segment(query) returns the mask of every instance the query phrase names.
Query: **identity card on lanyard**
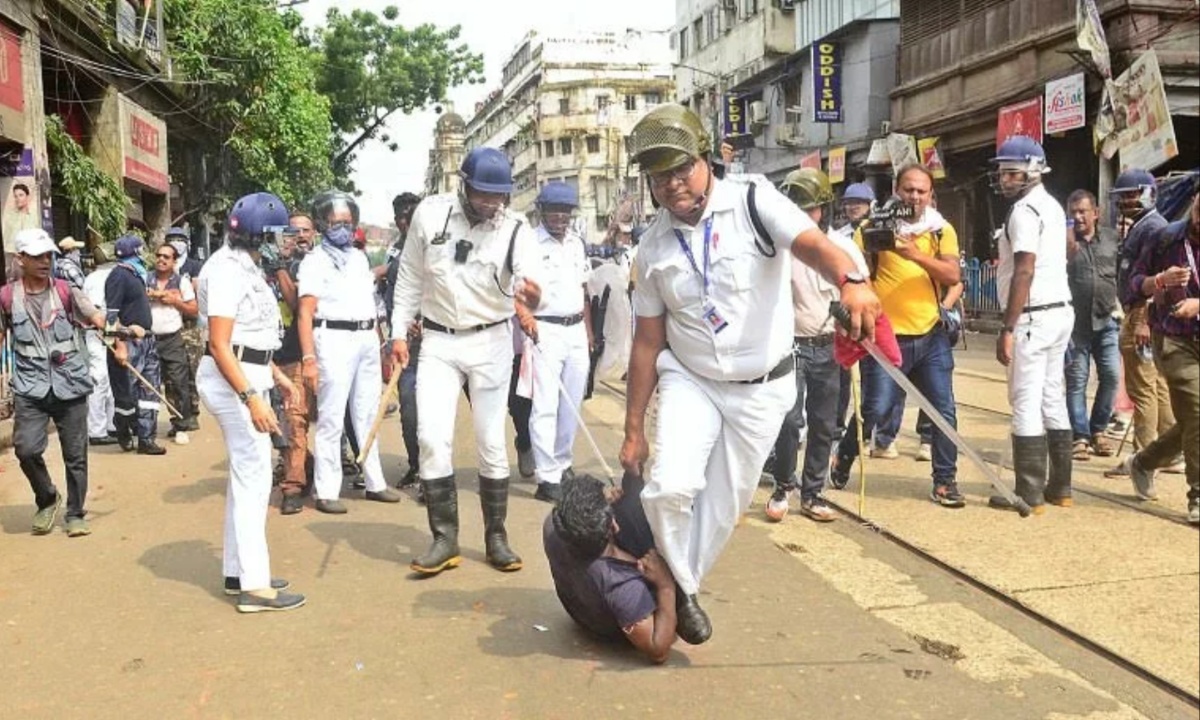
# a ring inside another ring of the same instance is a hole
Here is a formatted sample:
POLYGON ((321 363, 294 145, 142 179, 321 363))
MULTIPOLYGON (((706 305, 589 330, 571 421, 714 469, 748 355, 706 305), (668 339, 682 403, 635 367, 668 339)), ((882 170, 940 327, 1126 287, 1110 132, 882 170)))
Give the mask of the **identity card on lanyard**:
POLYGON ((719 333, 728 327, 728 322, 722 317, 709 296, 709 276, 711 235, 713 218, 711 214, 705 222, 704 229, 703 254, 703 271, 698 265, 688 242, 679 228, 674 230, 681 249, 694 271, 701 279, 702 316, 714 334, 719 333))

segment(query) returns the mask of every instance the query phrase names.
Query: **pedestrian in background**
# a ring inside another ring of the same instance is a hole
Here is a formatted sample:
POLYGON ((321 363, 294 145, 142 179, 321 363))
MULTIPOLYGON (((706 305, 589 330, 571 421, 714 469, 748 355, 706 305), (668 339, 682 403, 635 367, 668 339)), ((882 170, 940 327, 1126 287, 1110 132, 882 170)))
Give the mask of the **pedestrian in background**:
MULTIPOLYGON (((102 331, 89 328, 86 334, 89 371, 93 384, 92 392, 88 396, 88 446, 105 446, 117 444, 116 427, 114 423, 115 403, 108 372, 108 354, 102 331)), ((98 310, 106 313, 105 290, 108 276, 116 266, 113 256, 113 242, 96 247, 93 253, 95 267, 84 279, 83 292, 98 310)))
MULTIPOLYGON (((176 270, 178 257, 176 249, 170 243, 164 243, 155 250, 155 268, 147 292, 151 305, 152 328, 167 396, 177 410, 185 414, 195 405, 190 390, 194 381, 190 374, 191 366, 182 333, 185 318, 194 319, 198 314, 195 292, 190 278, 184 279, 176 270)), ((177 444, 187 444, 188 432, 199 429, 198 416, 186 416, 180 418, 172 417, 168 436, 174 438, 177 444)))

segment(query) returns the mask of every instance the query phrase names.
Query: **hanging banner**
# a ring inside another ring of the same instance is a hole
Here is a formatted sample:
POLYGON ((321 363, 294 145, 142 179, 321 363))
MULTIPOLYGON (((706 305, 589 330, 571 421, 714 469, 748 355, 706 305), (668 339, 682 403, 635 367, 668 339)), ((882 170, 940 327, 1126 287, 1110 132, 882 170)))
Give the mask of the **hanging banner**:
POLYGON ((0 19, 0 136, 23 143, 28 139, 26 131, 22 55, 22 33, 0 19))
POLYGON ((1103 145, 1104 156, 1109 159, 1116 151, 1120 151, 1120 169, 1135 168, 1151 170, 1177 155, 1179 151, 1156 53, 1152 48, 1137 58, 1126 71, 1112 85, 1115 90, 1112 96, 1116 131, 1106 138, 1103 145))
POLYGON ((891 164, 891 159, 888 147, 888 141, 884 138, 878 138, 873 140, 869 150, 866 165, 887 165, 891 164))
POLYGON ((821 155, 819 150, 816 150, 801 157, 800 162, 800 167, 803 168, 807 167, 810 168, 821 169, 821 155))
POLYGON ((1044 127, 1045 134, 1053 134, 1084 127, 1086 123, 1085 116, 1085 78, 1082 72, 1066 77, 1046 83, 1045 94, 1044 127))
POLYGON ((999 108, 996 141, 997 150, 1004 141, 1014 136, 1021 135, 1032 138, 1040 144, 1043 140, 1042 97, 1031 99, 999 108))
POLYGON ((811 61, 813 70, 814 108, 814 122, 839 123, 843 122, 841 92, 841 57, 840 46, 834 42, 825 41, 811 44, 811 61))
POLYGON ((940 156, 940 152, 937 146, 939 138, 935 137, 917 139, 918 154, 921 164, 928 168, 935 179, 942 179, 946 177, 944 164, 940 156))
POLYGON ((838 147, 830 148, 828 154, 828 176, 832 184, 842 183, 845 179, 846 146, 840 146, 838 147))
POLYGON ((1094 0, 1077 0, 1076 35, 1077 43, 1080 49, 1088 52, 1096 68, 1104 79, 1112 79, 1110 55, 1100 14, 1094 0))
POLYGON ((894 173, 905 166, 919 163, 919 156, 913 135, 898 133, 890 133, 887 137, 887 147, 894 173))
POLYGON ((725 94, 724 99, 724 137, 731 137, 749 134, 749 121, 747 115, 745 99, 735 94, 725 94))

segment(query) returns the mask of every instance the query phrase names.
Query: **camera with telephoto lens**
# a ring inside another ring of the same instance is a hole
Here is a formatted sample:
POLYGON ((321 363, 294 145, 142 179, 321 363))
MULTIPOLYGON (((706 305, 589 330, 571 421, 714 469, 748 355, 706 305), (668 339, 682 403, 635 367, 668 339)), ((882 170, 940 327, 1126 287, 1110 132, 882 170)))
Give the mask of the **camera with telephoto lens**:
POLYGON ((459 264, 465 263, 471 250, 473 249, 473 243, 464 239, 460 239, 455 245, 454 261, 459 264))
POLYGON ((896 197, 892 197, 882 205, 872 203, 867 219, 862 228, 864 251, 876 253, 895 249, 895 238, 898 222, 914 220, 916 212, 914 207, 905 203, 896 197))

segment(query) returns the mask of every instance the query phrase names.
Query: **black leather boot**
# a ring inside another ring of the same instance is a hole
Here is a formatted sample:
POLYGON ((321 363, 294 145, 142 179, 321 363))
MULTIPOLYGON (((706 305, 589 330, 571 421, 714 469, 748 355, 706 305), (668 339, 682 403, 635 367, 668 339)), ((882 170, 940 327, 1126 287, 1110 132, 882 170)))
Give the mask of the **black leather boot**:
MULTIPOLYGON (((1043 495, 1046 484, 1048 447, 1046 435, 1040 436, 1011 436, 1013 452, 1013 464, 1015 480, 1015 494, 1024 500, 1035 514, 1043 514, 1045 501, 1043 495)), ((989 498, 989 506, 998 509, 1015 510, 1016 508, 1002 495, 994 495, 989 498)))
POLYGON ((712 634, 712 628, 711 623, 706 613, 700 606, 696 595, 687 595, 676 585, 677 634, 679 638, 692 645, 699 645, 709 640, 712 634))
POLYGON ((433 541, 426 553, 411 562, 410 568, 417 573, 435 575, 447 569, 457 567, 461 561, 458 539, 459 522, 455 481, 453 476, 421 481, 425 496, 428 519, 433 541))
POLYGON ((1047 440, 1049 467, 1047 484, 1043 494, 1046 502, 1061 507, 1071 507, 1073 503, 1071 487, 1071 479, 1073 463, 1073 434, 1071 430, 1047 430, 1047 440))
POLYGON ((487 561, 496 569, 507 572, 520 570, 523 566, 521 558, 512 551, 508 544, 505 522, 507 511, 508 489, 509 482, 508 478, 500 479, 491 479, 480 476, 479 481, 481 505, 485 528, 485 544, 487 561))

